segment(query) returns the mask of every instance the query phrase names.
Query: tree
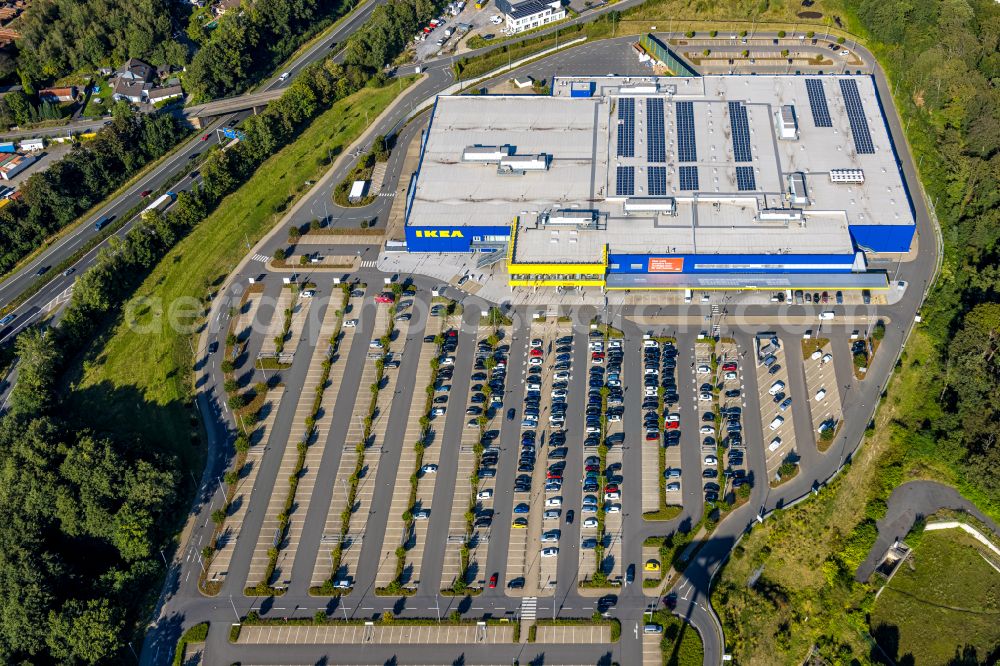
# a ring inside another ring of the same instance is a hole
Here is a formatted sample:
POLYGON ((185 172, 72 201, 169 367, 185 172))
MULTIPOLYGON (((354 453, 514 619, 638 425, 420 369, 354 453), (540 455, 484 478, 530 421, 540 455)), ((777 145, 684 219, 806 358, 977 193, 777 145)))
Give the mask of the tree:
POLYGON ((286 257, 286 253, 284 248, 278 248, 274 250, 273 257, 274 261, 279 262, 284 261, 286 257))
POLYGON ((49 652, 61 662, 72 662, 95 663, 108 658, 117 652, 119 644, 119 636, 125 626, 119 612, 112 608, 108 599, 91 599, 86 601, 78 600, 69 600, 58 612, 50 610, 49 617, 50 633, 48 637, 49 652))

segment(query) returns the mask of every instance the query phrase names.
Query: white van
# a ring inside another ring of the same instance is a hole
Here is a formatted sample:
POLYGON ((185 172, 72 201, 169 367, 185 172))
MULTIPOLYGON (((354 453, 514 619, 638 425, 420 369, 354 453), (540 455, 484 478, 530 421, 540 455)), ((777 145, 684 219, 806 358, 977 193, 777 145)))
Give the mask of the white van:
POLYGON ((689 289, 685 289, 684 292, 684 303, 690 303, 692 299, 692 291, 689 289))
POLYGON ((784 419, 780 416, 777 416, 770 422, 769 427, 772 431, 775 430, 783 424, 784 419))
POLYGON ((771 396, 775 395, 782 391, 785 387, 785 384, 781 380, 774 382, 768 391, 771 396))
POLYGON ((819 320, 830 320, 835 317, 835 313, 832 311, 826 311, 828 312, 823 312, 819 314, 819 320))
POLYGON ((780 437, 775 437, 768 446, 768 450, 772 452, 778 449, 781 445, 782 441, 780 437))

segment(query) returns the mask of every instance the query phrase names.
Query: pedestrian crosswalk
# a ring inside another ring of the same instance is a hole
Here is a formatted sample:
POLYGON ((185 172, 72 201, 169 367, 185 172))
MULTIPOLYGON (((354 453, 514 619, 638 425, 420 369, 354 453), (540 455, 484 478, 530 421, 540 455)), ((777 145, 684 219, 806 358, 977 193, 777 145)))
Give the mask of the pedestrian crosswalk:
POLYGON ((537 616, 537 597, 524 597, 522 599, 520 615, 522 621, 534 621, 537 616))
POLYGON ((394 191, 387 191, 385 192, 380 192, 377 196, 390 198, 396 196, 396 192, 394 191))
POLYGON ((375 268, 376 266, 376 260, 363 260, 361 263, 361 267, 364 268, 375 268))
POLYGON ((253 255, 253 260, 258 261, 265 263, 271 258, 266 255, 258 253, 257 253, 253 255))

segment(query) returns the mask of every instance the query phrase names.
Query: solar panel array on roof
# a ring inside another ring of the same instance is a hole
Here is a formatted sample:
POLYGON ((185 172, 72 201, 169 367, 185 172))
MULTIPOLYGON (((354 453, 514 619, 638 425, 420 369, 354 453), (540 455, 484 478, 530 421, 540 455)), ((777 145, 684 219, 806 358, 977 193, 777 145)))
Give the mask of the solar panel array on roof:
POLYGON ((841 79, 839 84, 843 95, 852 135, 857 153, 862 154, 874 154, 875 150, 864 112, 856 81, 852 79, 841 79))
POLYGON ((689 101, 682 101, 675 104, 677 123, 678 162, 697 162, 697 153, 694 123, 693 103, 689 101))
POLYGON ((752 191, 756 190, 755 178, 752 166, 736 166, 736 172, 737 186, 739 191, 752 191))
POLYGON ((748 118, 745 106, 739 102, 729 101, 730 120, 732 131, 732 139, 734 155, 735 162, 752 162, 748 118))
POLYGON ((666 162, 663 98, 646 98, 647 122, 647 157, 649 163, 661 163, 666 162))
POLYGON ((679 166, 679 172, 680 190, 687 191, 692 191, 697 190, 699 186, 698 173, 698 168, 695 166, 679 166))
POLYGON ((634 167, 630 166, 617 166, 616 194, 620 196, 630 196, 634 195, 634 167))
POLYGON ((632 98, 623 98, 619 99, 618 114, 617 143, 617 153, 619 157, 634 157, 634 147, 635 139, 634 135, 635 119, 635 100, 632 98))
POLYGON ((647 170, 647 174, 648 196, 665 196, 667 191, 666 167, 658 166, 650 166, 647 170))
POLYGON ((822 80, 818 79, 805 79, 811 111, 815 127, 832 127, 832 120, 830 116, 822 80))

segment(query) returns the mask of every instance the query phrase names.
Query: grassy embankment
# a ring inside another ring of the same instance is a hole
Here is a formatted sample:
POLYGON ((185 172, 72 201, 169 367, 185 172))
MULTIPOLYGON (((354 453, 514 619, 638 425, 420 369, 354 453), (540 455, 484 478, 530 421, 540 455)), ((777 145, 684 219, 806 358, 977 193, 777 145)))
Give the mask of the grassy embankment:
MULTIPOLYGON (((283 214, 274 212, 292 196, 297 197, 306 190, 305 181, 315 180, 326 167, 318 161, 332 150, 341 152, 366 128, 366 119, 376 117, 399 93, 395 84, 381 89, 366 88, 335 104, 312 123, 297 140, 268 159, 244 186, 225 199, 217 209, 184 239, 161 262, 137 291, 135 296, 160 300, 164 310, 183 303, 199 323, 208 305, 208 296, 215 291, 246 253, 246 237, 252 244, 270 230, 283 214)), ((80 413, 101 414, 105 428, 161 444, 180 455, 188 469, 199 469, 201 452, 180 444, 189 441, 189 418, 182 407, 192 396, 190 376, 195 338, 168 325, 165 320, 151 322, 150 309, 137 309, 133 318, 151 329, 150 333, 138 334, 123 317, 105 339, 97 344, 76 381, 71 397, 80 413), (121 388, 129 388, 143 398, 140 402, 125 404, 109 397, 121 388)))
MULTIPOLYGON (((998 559, 970 535, 957 529, 923 532, 907 542, 915 541, 910 558, 904 562, 881 594, 872 611, 872 631, 889 658, 898 663, 906 663, 916 657, 918 663, 946 664, 963 652, 967 645, 974 647, 981 660, 1000 645, 1000 575, 998 559)), ((995 663, 988 658, 980 663, 995 663)))

